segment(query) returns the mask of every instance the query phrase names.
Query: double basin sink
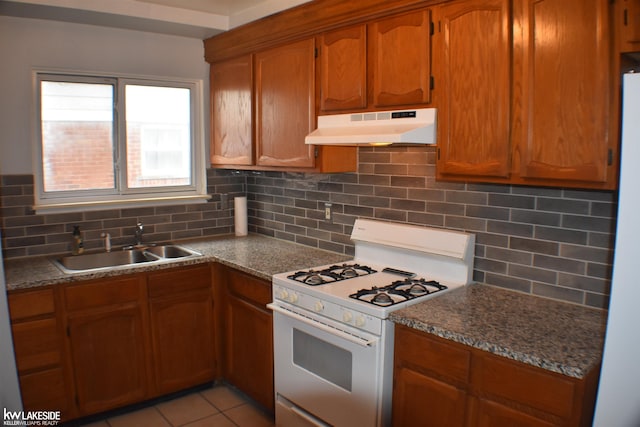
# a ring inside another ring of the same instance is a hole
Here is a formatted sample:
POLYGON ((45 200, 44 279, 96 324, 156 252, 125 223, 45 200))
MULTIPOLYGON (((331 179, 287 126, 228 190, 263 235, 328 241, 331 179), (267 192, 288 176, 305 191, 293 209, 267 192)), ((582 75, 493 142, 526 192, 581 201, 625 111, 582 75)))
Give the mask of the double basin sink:
POLYGON ((185 259, 202 256, 200 253, 190 250, 178 245, 163 245, 159 246, 152 246, 115 251, 78 255, 65 256, 54 260, 56 264, 64 273, 75 273, 108 268, 132 266, 165 261, 185 259))

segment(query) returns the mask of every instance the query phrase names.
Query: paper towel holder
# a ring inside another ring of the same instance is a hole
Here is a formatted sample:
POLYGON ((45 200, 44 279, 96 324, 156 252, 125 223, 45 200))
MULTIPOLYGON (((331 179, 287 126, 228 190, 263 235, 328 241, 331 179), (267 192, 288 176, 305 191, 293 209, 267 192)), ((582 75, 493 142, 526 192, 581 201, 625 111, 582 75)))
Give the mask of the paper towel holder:
POLYGON ((234 197, 234 230, 236 236, 246 236, 248 233, 247 208, 247 197, 245 196, 234 197))

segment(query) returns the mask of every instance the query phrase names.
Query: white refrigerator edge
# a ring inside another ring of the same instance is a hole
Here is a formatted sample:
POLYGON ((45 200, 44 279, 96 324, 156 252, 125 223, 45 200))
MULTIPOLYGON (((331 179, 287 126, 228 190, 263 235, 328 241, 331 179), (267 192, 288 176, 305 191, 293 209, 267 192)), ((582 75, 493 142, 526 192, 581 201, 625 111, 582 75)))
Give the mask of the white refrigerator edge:
POLYGON ((637 329, 640 324, 640 282, 637 277, 639 259, 637 245, 640 240, 640 139, 640 73, 628 73, 623 76, 623 96, 621 162, 619 190, 618 216, 610 303, 601 374, 593 425, 597 427, 640 427, 640 394, 638 390, 640 383, 640 334, 637 329))

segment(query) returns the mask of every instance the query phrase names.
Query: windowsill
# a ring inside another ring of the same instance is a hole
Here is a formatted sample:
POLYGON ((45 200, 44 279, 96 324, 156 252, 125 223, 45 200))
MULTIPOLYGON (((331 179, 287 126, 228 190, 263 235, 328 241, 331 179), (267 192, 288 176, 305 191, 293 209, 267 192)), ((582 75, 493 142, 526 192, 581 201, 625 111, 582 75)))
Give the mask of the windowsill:
POLYGON ((207 194, 205 195, 196 195, 165 197, 153 197, 133 199, 121 200, 99 201, 43 204, 32 206, 33 210, 38 214, 68 213, 94 211, 110 209, 116 209, 135 208, 153 206, 166 206, 179 204, 181 205, 205 203, 212 197, 207 194))

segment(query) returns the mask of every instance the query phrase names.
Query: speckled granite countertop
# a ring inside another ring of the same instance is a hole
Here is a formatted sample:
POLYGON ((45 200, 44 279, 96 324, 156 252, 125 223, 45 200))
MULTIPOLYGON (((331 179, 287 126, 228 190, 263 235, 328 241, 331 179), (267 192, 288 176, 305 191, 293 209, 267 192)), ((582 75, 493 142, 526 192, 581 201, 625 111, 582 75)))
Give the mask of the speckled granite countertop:
POLYGON ((45 257, 10 259, 4 261, 6 282, 8 291, 114 276, 141 271, 150 271, 180 266, 197 264, 215 261, 238 269, 269 281, 273 274, 346 260, 352 258, 346 255, 334 253, 260 235, 251 234, 243 237, 236 237, 232 235, 221 236, 205 240, 186 242, 175 242, 182 246, 203 253, 202 257, 156 263, 106 269, 70 274, 63 273, 53 262, 54 257, 45 257))
MULTIPOLYGON (((391 321, 499 355, 570 376, 580 378, 600 361, 607 313, 602 311, 531 296, 484 285, 469 285, 391 314, 391 321)), ((5 275, 8 291, 114 276, 141 271, 149 271, 215 261, 270 281, 272 274, 346 260, 350 257, 260 235, 252 234, 246 237, 222 236, 205 240, 175 243, 204 254, 197 258, 72 274, 66 274, 54 265, 52 257, 5 260, 5 275)))
POLYGON ((607 312, 580 306, 532 296, 485 285, 470 285, 392 313, 390 317, 392 321, 444 338, 515 360, 572 377, 582 378, 601 361, 607 312))

